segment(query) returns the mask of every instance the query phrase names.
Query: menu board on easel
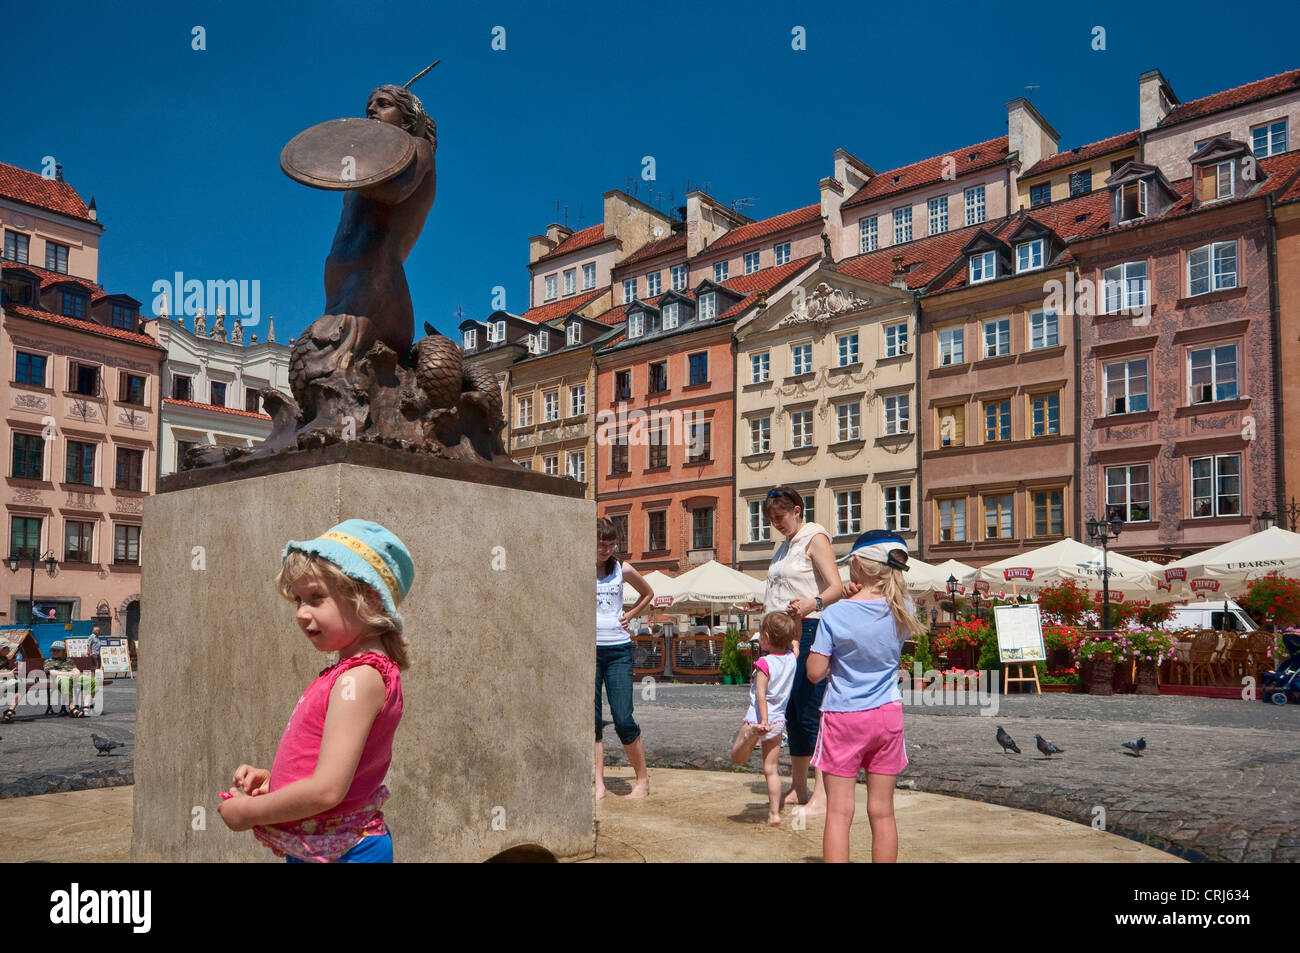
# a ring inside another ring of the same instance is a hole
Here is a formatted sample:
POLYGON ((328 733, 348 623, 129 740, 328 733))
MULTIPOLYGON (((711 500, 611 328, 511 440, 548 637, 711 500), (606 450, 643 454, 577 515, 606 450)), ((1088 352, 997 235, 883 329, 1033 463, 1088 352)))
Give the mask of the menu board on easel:
POLYGON ((128 646, 125 639, 119 638, 109 638, 101 640, 101 667, 105 675, 122 674, 130 676, 132 673, 128 646))
POLYGON ((994 619, 999 651, 999 660, 1003 663, 1035 662, 1046 660, 1039 606, 1035 604, 994 606, 994 619))

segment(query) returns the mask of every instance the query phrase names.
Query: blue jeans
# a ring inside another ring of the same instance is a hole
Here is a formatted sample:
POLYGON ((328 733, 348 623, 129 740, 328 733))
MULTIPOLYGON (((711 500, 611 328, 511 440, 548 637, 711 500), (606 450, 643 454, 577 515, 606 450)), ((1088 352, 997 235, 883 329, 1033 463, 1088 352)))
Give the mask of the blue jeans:
POLYGON ((811 757, 814 753, 820 726, 821 706, 828 682, 828 678, 815 685, 809 681, 806 675, 806 662, 819 624, 817 619, 804 619, 801 624, 800 648, 793 685, 786 712, 789 752, 791 757, 811 757))
POLYGON ((596 646, 595 704, 595 741, 603 741, 603 730, 606 723, 602 718, 602 702, 601 687, 603 681, 616 732, 620 740, 625 746, 636 741, 640 735, 640 729, 633 717, 633 666, 632 647, 631 642, 612 646, 596 646))
MULTIPOLYGON (((385 834, 364 837, 357 845, 338 858, 337 863, 393 863, 393 847, 390 832, 385 834)), ((305 863, 305 861, 286 854, 286 863, 305 863)))

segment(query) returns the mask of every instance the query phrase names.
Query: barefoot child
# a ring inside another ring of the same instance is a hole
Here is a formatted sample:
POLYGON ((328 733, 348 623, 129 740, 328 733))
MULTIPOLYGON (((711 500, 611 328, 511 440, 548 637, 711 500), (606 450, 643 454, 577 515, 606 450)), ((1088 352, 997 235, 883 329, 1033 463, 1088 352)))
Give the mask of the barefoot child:
POLYGON ((731 752, 732 762, 739 765, 748 761, 757 742, 762 739, 763 768, 769 797, 769 825, 780 825, 781 789, 778 762, 785 722, 786 707, 793 687, 797 664, 797 654, 791 648, 801 632, 799 622, 787 612, 775 611, 765 614, 760 623, 760 647, 766 654, 755 662, 749 706, 731 752))
POLYGON ((393 847, 381 808, 390 793, 383 784, 391 759, 393 738, 404 709, 399 669, 409 666, 398 605, 410 589, 415 571, 408 550, 394 534, 376 523, 355 519, 344 521, 314 540, 288 542, 277 584, 282 596, 297 603, 296 623, 319 652, 338 652, 341 660, 323 670, 303 694, 289 720, 270 771, 242 763, 234 773, 234 784, 218 810, 229 829, 236 831, 252 829, 258 840, 289 862, 393 862, 393 847))
POLYGON ((897 678, 902 641, 923 631, 905 597, 906 542, 894 532, 873 530, 859 536, 849 553, 851 580, 863 587, 855 594, 830 607, 822 615, 806 666, 808 679, 817 682, 829 672, 830 679, 822 707, 822 721, 813 762, 825 775, 828 804, 823 840, 824 862, 848 862, 849 834, 855 808, 855 784, 860 769, 867 772, 867 807, 872 835, 872 862, 897 861, 897 831, 893 809, 895 778, 908 763, 904 751, 902 700, 897 678))

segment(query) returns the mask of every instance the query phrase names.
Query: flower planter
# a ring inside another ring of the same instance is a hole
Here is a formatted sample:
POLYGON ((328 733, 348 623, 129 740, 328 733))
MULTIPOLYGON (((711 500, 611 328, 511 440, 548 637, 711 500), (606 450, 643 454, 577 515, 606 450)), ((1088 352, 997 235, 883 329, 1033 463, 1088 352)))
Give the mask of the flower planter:
POLYGON ((1110 657, 1103 658, 1099 656, 1088 663, 1085 674, 1088 695, 1110 696, 1114 694, 1115 662, 1110 657))
POLYGON ((974 669, 978 660, 979 647, 967 644, 958 644, 950 647, 948 653, 949 667, 964 670, 974 669))
POLYGON ((1142 659, 1137 662, 1137 674, 1136 693, 1140 695, 1158 695, 1159 691, 1157 677, 1158 661, 1142 659))
POLYGON ((1056 669, 1072 668, 1075 664, 1074 658, 1072 653, 1069 649, 1063 648, 1057 649, 1049 649, 1047 655, 1047 669, 1050 671, 1056 669))
POLYGON ((1126 658, 1113 663, 1114 669, 1112 680, 1114 694, 1126 694, 1133 693, 1134 686, 1131 661, 1126 658))
POLYGON ((1082 684, 1048 683, 1040 683, 1041 690, 1045 693, 1082 693, 1082 684))

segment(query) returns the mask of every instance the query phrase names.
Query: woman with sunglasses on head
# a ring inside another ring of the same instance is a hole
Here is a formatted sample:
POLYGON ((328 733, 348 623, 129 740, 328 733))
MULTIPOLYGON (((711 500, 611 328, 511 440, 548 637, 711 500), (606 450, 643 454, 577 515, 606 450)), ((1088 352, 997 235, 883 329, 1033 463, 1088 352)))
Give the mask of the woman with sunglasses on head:
POLYGON ((821 611, 845 595, 836 565, 828 531, 819 524, 804 521, 803 497, 789 485, 769 490, 763 506, 766 519, 785 538, 772 557, 767 578, 764 612, 785 611, 801 622, 797 667, 786 714, 793 783, 782 802, 803 805, 804 815, 823 815, 826 810, 825 790, 819 769, 811 797, 807 789, 808 768, 816 745, 826 682, 814 685, 806 677, 806 663, 816 632, 821 611))

